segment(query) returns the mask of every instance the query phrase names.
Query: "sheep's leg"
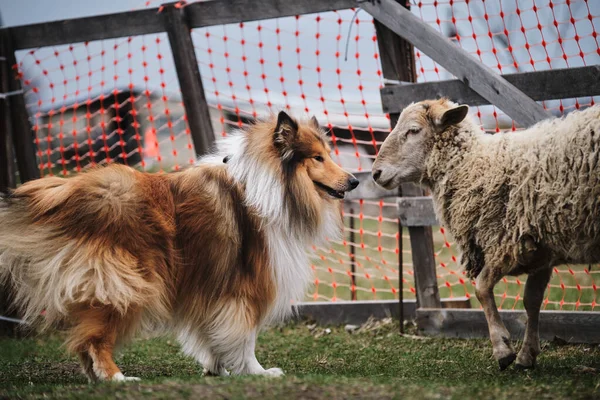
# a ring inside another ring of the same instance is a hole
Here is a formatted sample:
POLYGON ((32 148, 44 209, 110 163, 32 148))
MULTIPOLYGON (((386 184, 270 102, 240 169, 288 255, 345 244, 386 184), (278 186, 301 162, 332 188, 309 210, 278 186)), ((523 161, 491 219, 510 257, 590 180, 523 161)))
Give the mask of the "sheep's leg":
POLYGON ((535 365, 536 357, 541 351, 539 340, 539 329, 538 325, 540 308, 542 303, 545 290, 552 274, 552 268, 545 268, 535 272, 528 277, 525 288, 524 303, 527 315, 527 325, 523 345, 517 357, 516 366, 520 368, 533 368, 535 365))
POLYGON ((486 265, 476 280, 476 296, 482 305, 488 324, 489 331, 493 349, 493 354, 498 363, 501 370, 505 369, 515 360, 516 356, 514 351, 510 343, 510 335, 503 323, 500 317, 494 298, 493 289, 496 283, 501 279, 501 275, 486 265))

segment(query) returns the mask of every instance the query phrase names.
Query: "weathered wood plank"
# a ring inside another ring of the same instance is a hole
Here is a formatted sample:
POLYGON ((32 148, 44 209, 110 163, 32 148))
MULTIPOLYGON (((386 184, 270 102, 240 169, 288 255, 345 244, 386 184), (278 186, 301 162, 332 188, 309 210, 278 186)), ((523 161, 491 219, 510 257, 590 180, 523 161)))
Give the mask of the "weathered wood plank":
POLYGON ((403 39, 380 22, 376 20, 374 20, 378 45, 379 50, 383 76, 387 79, 395 81, 410 82, 416 82, 417 77, 414 48, 411 43, 403 39))
MULTIPOLYGON (((12 145, 11 131, 12 131, 10 122, 11 112, 8 98, 0 98, 0 197, 15 185, 14 166, 14 155, 12 145)), ((12 76, 8 62, 8 42, 5 35, 0 35, 0 57, 6 58, 0 61, 0 93, 4 93, 9 92, 9 80, 12 76)), ((11 290, 7 282, 0 282, 0 315, 16 317, 15 310, 10 308, 11 298, 11 290)), ((15 324, 0 320, 0 336, 8 335, 15 336, 15 324)))
POLYGON ((356 258, 355 260, 356 252, 356 239, 355 216, 355 211, 350 205, 349 210, 350 215, 349 220, 349 236, 350 258, 350 263, 351 273, 350 277, 351 293, 351 301, 357 301, 356 270, 356 258))
POLYGON ((82 42, 163 32, 164 28, 157 8, 138 10, 82 18, 62 20, 58 21, 5 28, 2 30, 10 30, 15 38, 14 47, 17 50, 82 42))
POLYGON ((218 1, 209 1, 193 3, 186 7, 190 16, 190 25, 194 28, 275 18, 346 9, 356 7, 356 0, 329 0, 325 1, 303 0, 220 0, 218 1))
POLYGON ((215 140, 210 114, 204 91, 195 51, 187 18, 187 7, 178 8, 171 4, 164 6, 162 13, 171 48, 187 118, 195 150, 197 156, 201 156, 209 151, 215 140))
MULTIPOLYGON (((17 50, 82 42, 165 32, 161 14, 165 9, 151 8, 83 18, 65 20, 6 28, 0 30, 11 30, 15 38, 14 47, 17 50)), ((356 6, 356 0, 332 0, 324 1, 302 0, 213 0, 208 1, 192 3, 184 7, 189 16, 190 27, 194 28, 250 21, 351 8, 356 6)))
MULTIPOLYGON (((411 43, 403 39, 377 20, 374 20, 377 38, 377 42, 382 66, 382 71, 384 78, 395 81, 412 82, 416 82, 417 76, 416 69, 414 48, 411 43)), ((403 281, 403 263, 404 259, 403 244, 403 240, 399 240, 398 267, 398 276, 401 283, 401 289, 403 281)), ((404 302, 403 291, 399 290, 399 306, 400 320, 404 319, 403 313, 404 307, 400 305, 404 302)), ((398 114, 390 114, 392 127, 394 126, 399 116, 398 114)), ((397 218, 398 232, 402 233, 403 229, 401 222, 397 218)), ((397 1, 404 7, 410 9, 410 3, 397 1)), ((400 324, 400 332, 404 333, 404 325, 400 324)))
MULTIPOLYGON (((416 311, 418 327, 423 333, 436 336, 470 338, 487 337, 489 336, 487 323, 483 311, 478 309, 466 310, 449 309, 441 310, 432 310, 420 309, 416 311)), ((600 343, 600 312, 554 311, 541 311, 540 316, 540 338, 546 340, 551 340, 557 337, 571 343, 600 343)), ((509 310, 511 311, 500 311, 501 318, 509 331, 513 340, 519 340, 523 338, 526 326, 526 315, 524 311, 509 310)))
MULTIPOLYGON (((528 96, 537 101, 571 98, 600 95, 600 65, 581 67, 501 75, 505 79, 528 96)), ((381 95, 384 113, 399 113, 411 103, 434 98, 447 97, 456 102, 473 106, 487 105, 491 103, 460 80, 448 80, 444 81, 411 84, 395 85, 387 86, 381 89, 381 95)))
POLYGON ((348 200, 356 200, 360 199, 371 200, 377 200, 388 197, 398 197, 398 190, 387 190, 376 184, 373 179, 370 171, 365 172, 354 173, 354 175, 360 182, 358 187, 352 191, 347 193, 345 199, 348 200))
POLYGON ((398 208, 398 215, 403 226, 412 227, 418 227, 439 225, 434 209, 432 198, 428 196, 420 196, 416 197, 402 197, 397 200, 398 208))
MULTIPOLYGON (((370 318, 381 319, 390 317, 398 320, 400 316, 400 308, 397 300, 381 300, 377 301, 347 301, 325 302, 303 302, 293 307, 299 319, 312 320, 322 325, 361 324, 365 322, 370 318)), ((470 300, 464 297, 458 297, 456 298, 447 298, 441 300, 441 307, 446 308, 451 307, 470 308, 470 300)), ((411 299, 402 301, 403 308, 404 320, 410 320, 416 318, 416 301, 411 299)))
POLYGON ((402 323, 400 324, 399 329, 400 333, 404 333, 404 326, 403 322, 405 319, 404 308, 403 306, 404 300, 404 252, 403 227, 399 219, 397 220, 398 238, 398 270, 399 290, 398 294, 399 302, 398 308, 400 313, 399 318, 402 323))
POLYGON ((361 7, 397 34, 410 42, 482 96, 501 109, 519 123, 526 127, 551 116, 542 107, 515 87, 482 63, 477 60, 460 47, 453 45, 450 41, 424 22, 393 0, 381 0, 373 3, 367 2, 361 3, 361 7))
POLYGON ((470 298, 463 296, 462 297, 448 298, 441 298, 442 308, 447 309, 471 309, 472 307, 470 298))
MULTIPOLYGON (((19 93, 8 97, 10 112, 11 132, 20 180, 23 183, 40 177, 40 172, 38 168, 33 140, 34 138, 23 94, 19 93)), ((6 62, 9 67, 16 65, 16 61, 13 43, 14 39, 10 31, 0 31, 0 38, 3 42, 3 48, 6 53, 6 62)), ((20 92, 22 88, 20 80, 16 75, 16 71, 11 68, 8 81, 8 88, 9 92, 20 92)))
MULTIPOLYGON (((415 285, 417 293, 417 299, 419 307, 428 308, 441 308, 439 291, 437 282, 436 269, 433 247, 433 234, 430 226, 409 226, 409 230, 414 271, 415 285)), ((402 184, 402 196, 413 197, 423 197, 423 190, 419 187, 412 184, 402 184)))
MULTIPOLYGON (((294 307, 299 318, 314 321, 320 325, 362 324, 370 318, 380 319, 387 318, 399 319, 399 308, 397 300, 389 300, 385 301, 347 301, 325 302, 307 302, 299 304, 294 307)), ((403 308, 404 318, 415 318, 416 301, 404 301, 403 308)))
MULTIPOLYGON (((440 307, 440 301, 435 269, 432 231, 430 227, 408 227, 411 244, 411 250, 413 258, 415 286, 417 290, 417 301, 420 307, 440 307)), ((381 57, 383 76, 387 79, 411 82, 416 80, 416 69, 412 45, 393 31, 386 23, 382 24, 378 21, 376 25, 378 32, 383 34, 378 40, 378 45, 381 57)), ((422 190, 414 185, 405 183, 400 190, 403 196, 423 196, 422 190)), ((391 113, 390 117, 391 127, 395 126, 399 113, 391 113)), ((407 3, 393 2, 397 6, 410 14, 407 3)))
POLYGON ((10 181, 11 179, 9 165, 13 162, 9 162, 9 141, 7 112, 9 108, 5 101, 0 98, 0 198, 3 193, 8 193, 8 190, 11 186, 10 181))
MULTIPOLYGON (((0 193, 7 193, 9 188, 14 187, 15 179, 13 166, 14 156, 12 148, 12 140, 10 134, 11 130, 10 125, 10 108, 8 98, 0 98, 0 193)), ((0 93, 5 93, 9 91, 9 84, 8 80, 10 76, 8 63, 4 60, 0 60, 0 93)), ((0 57, 6 58, 6 51, 4 48, 4 40, 0 40, 0 57)))

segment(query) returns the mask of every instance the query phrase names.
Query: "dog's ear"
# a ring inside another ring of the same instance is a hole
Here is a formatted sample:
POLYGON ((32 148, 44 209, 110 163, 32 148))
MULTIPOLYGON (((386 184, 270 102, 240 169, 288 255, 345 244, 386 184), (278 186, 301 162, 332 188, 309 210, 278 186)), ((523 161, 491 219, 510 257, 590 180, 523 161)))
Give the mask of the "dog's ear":
POLYGON ((310 120, 310 123, 313 128, 318 130, 320 127, 319 123, 315 116, 313 115, 310 120))
POLYGON ((274 144, 280 151, 282 159, 287 160, 291 159, 293 156, 293 145, 299 128, 297 122, 292 119, 286 112, 282 111, 278 114, 276 129, 274 131, 274 144))

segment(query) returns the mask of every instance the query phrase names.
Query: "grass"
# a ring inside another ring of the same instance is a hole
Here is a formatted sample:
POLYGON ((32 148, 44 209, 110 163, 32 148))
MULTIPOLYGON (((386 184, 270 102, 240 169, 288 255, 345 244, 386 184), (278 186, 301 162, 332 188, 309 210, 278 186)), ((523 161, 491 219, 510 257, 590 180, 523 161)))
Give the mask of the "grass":
POLYGON ((523 372, 512 368, 500 373, 491 357, 491 348, 487 340, 432 339, 400 334, 396 323, 370 323, 351 334, 340 328, 332 328, 330 332, 322 328, 299 324, 271 329, 260 335, 256 354, 265 367, 281 366, 287 374, 284 378, 239 377, 227 378, 202 377, 200 367, 192 360, 182 355, 177 344, 170 339, 153 339, 139 340, 127 348, 116 360, 126 374, 143 378, 141 383, 88 385, 79 371, 78 362, 61 351, 59 336, 18 339, 0 339, 0 398, 84 398, 88 399, 177 398, 262 398, 297 398, 310 399, 375 398, 430 399, 449 398, 463 399, 476 398, 555 398, 584 399, 600 397, 600 348, 596 345, 563 346, 544 342, 544 351, 535 370, 523 372))

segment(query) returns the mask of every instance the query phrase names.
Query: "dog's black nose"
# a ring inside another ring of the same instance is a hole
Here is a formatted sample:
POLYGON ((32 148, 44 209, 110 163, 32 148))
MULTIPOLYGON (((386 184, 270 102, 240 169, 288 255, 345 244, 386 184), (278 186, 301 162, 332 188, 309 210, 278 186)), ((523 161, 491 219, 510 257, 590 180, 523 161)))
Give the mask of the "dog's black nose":
POLYGON ((381 175, 382 171, 379 169, 372 171, 372 175, 374 180, 377 181, 381 175))
POLYGON ((351 189, 355 189, 359 184, 360 183, 359 180, 354 177, 351 177, 349 180, 349 184, 351 188, 351 189))

